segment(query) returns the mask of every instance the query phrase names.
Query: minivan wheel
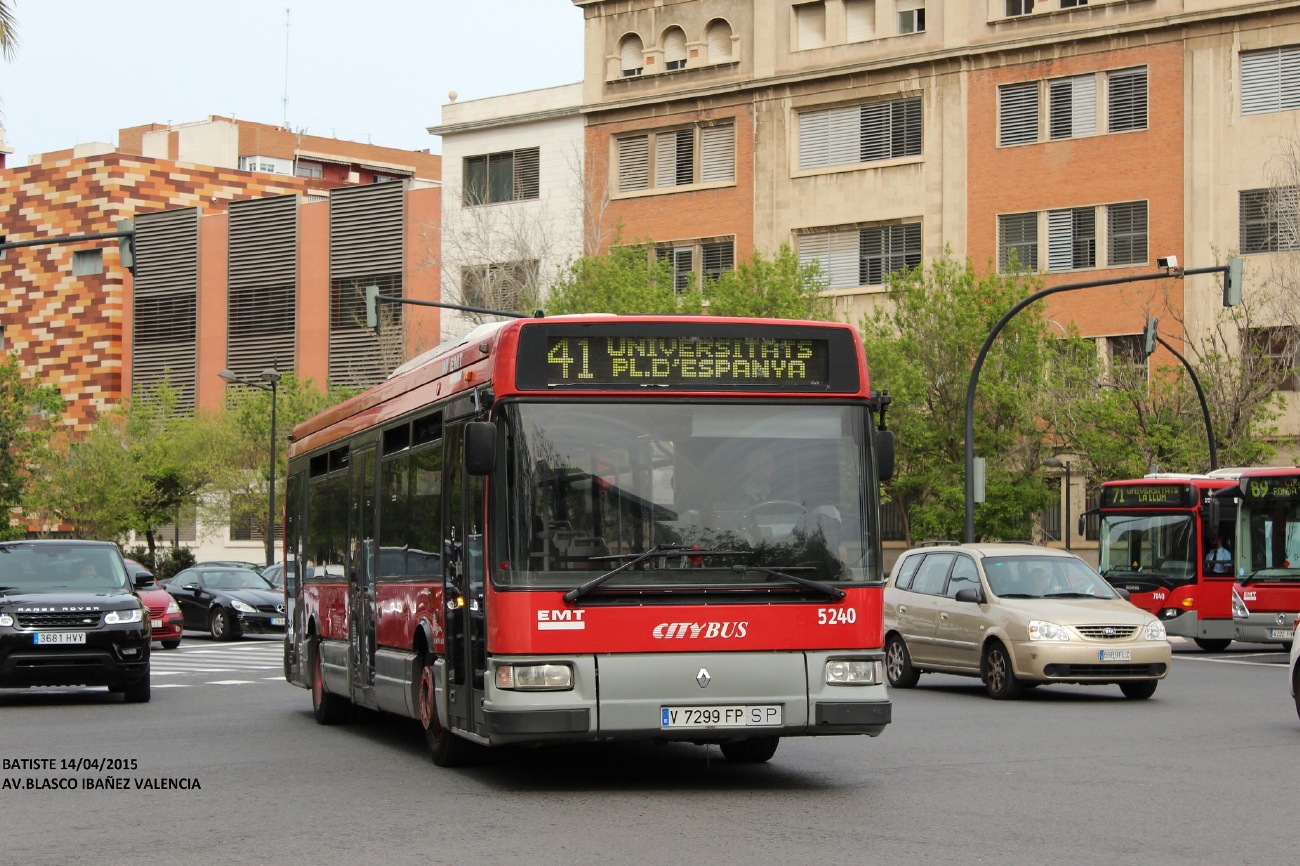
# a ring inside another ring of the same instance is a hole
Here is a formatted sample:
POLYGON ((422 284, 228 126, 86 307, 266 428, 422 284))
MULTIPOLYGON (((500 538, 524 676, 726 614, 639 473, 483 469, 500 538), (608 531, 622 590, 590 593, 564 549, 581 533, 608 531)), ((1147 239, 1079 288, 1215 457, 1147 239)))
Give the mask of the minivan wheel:
POLYGON ((1221 652, 1227 649, 1231 643, 1231 639, 1207 639, 1197 638, 1193 641, 1202 651, 1214 653, 1221 652))
POLYGON ((1119 684, 1121 690, 1125 697, 1132 700, 1144 700, 1149 698, 1155 693, 1158 684, 1158 680, 1147 680, 1143 681, 1138 681, 1124 682, 1119 684))
POLYGON ((1022 684, 1014 673, 1008 652, 1002 644, 995 642, 989 646, 985 653, 982 668, 982 675, 988 694, 996 700, 1006 700, 1018 697, 1022 690, 1022 684))
POLYGON ((719 747, 725 757, 732 763, 764 763, 772 758, 779 745, 780 738, 776 736, 766 736, 721 743, 719 747))
POLYGON ((913 667, 907 648, 902 638, 897 635, 890 635, 886 644, 886 656, 885 661, 886 675, 890 686, 901 689, 912 688, 918 683, 920 672, 913 667))

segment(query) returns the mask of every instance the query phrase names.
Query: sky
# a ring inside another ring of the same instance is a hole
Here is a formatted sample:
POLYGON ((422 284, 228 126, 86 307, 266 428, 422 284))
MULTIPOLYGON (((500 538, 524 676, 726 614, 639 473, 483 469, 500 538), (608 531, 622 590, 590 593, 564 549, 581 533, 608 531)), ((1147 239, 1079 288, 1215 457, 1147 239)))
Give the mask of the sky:
POLYGON ((269 0, 13 0, 19 42, 14 60, 0 63, 0 104, 13 166, 26 164, 28 156, 93 141, 116 142, 117 129, 141 124, 195 121, 214 114, 279 125, 285 118, 286 9, 290 10, 288 36, 288 121, 294 130, 400 148, 441 150, 440 139, 425 131, 437 122, 450 90, 464 100, 576 82, 582 79, 582 11, 568 0, 269 0))

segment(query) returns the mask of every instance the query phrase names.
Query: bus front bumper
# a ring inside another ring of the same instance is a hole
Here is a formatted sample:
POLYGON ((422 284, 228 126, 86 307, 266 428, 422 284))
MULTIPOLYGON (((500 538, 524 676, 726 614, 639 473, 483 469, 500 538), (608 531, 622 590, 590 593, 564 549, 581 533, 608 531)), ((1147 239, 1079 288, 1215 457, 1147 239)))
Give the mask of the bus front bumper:
POLYGON ((1300 612, 1261 612, 1250 614, 1247 618, 1234 618, 1234 639, 1242 642, 1259 643, 1289 643, 1295 638, 1293 625, 1300 612))

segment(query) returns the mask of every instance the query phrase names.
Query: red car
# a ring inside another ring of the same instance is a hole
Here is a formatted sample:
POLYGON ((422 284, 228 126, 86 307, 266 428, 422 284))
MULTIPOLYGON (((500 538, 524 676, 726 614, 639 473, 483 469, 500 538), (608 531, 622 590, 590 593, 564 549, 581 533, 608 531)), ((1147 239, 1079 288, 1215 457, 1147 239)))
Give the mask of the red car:
MULTIPOLYGON (((163 649, 175 649, 180 645, 183 629, 183 617, 179 607, 171 595, 155 581, 149 588, 140 588, 137 583, 136 594, 149 612, 152 629, 152 639, 161 641, 163 649)), ((142 564, 128 559, 125 563, 132 582, 136 581, 138 575, 143 574, 152 575, 142 564)))

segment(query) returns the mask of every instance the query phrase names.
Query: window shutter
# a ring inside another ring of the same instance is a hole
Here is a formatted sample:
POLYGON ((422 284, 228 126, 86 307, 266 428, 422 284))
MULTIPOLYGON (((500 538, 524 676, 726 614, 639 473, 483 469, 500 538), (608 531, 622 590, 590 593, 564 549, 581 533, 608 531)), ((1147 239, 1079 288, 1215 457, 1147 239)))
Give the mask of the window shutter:
POLYGON ((1108 264, 1114 265, 1138 264, 1147 262, 1147 202, 1118 203, 1108 206, 1108 264))
POLYGON ((618 144, 619 155, 618 186, 620 192, 648 189, 648 136, 635 136, 619 139, 618 144))
POLYGON ((1109 132, 1117 132, 1147 129, 1147 70, 1142 68, 1109 73, 1108 77, 1109 83, 1109 132))
POLYGON ((701 133, 702 163, 702 182, 731 181, 735 179, 734 136, 735 128, 733 123, 702 128, 701 133))
POLYGON ((847 34, 847 41, 851 43, 868 40, 875 36, 875 0, 846 0, 847 34))
POLYGON ((1096 77, 1091 74, 1049 82, 1050 139, 1056 140, 1091 135, 1096 132, 1096 77))
POLYGON ((859 285, 859 238, 857 230, 836 232, 824 232, 802 235, 799 241, 799 253, 801 266, 817 261, 823 274, 827 276, 829 281, 826 288, 831 289, 851 288, 859 285))
POLYGON ((860 159, 864 162, 887 159, 891 156, 892 140, 891 103, 875 103, 861 106, 860 133, 861 142, 860 151, 860 159))
POLYGON ((820 0, 816 2, 806 3, 794 7, 797 26, 798 50, 819 47, 825 43, 825 4, 820 0))
POLYGON ((1004 272, 1008 269, 1012 250, 1017 253, 1018 261, 1021 268, 1034 273, 1038 268, 1037 244, 1038 246, 1037 225, 1038 214, 1028 213, 999 215, 999 269, 1004 272))
POLYGON ((921 154, 922 133, 921 102, 919 96, 895 101, 891 103, 892 121, 892 140, 891 157, 917 156, 921 154))
POLYGON ((732 52, 732 34, 730 26, 724 21, 719 20, 710 24, 706 37, 708 62, 713 63, 722 62, 730 59, 732 52))
POLYGON ((665 68, 669 70, 685 67, 687 58, 687 47, 685 33, 679 28, 672 28, 664 35, 664 56, 665 68))
POLYGON ((1039 129, 1039 86, 1037 81, 999 86, 999 144, 1005 146, 1032 143, 1038 141, 1039 129))
POLYGON ((821 232, 800 235, 798 241, 798 253, 801 266, 807 266, 817 261, 820 265, 824 274, 827 270, 825 263, 829 256, 829 233, 821 232))
POLYGON ((677 143, 676 134, 671 132, 657 134, 655 138, 656 146, 655 187, 668 187, 677 185, 676 177, 677 143))
POLYGON ((1073 269, 1073 210, 1057 210, 1048 212, 1048 271, 1064 271, 1073 269))
POLYGON ((800 159, 800 170, 824 168, 830 165, 830 109, 815 110, 799 113, 800 159))
POLYGON ((857 163, 860 159, 860 108, 855 105, 830 110, 829 149, 830 165, 844 165, 857 163))
POLYGON ((921 262, 921 226, 918 222, 910 224, 864 228, 859 231, 859 285, 883 285, 891 274, 919 266, 921 262))
POLYGON ((1247 115, 1281 111, 1281 49, 1270 50, 1245 53, 1241 53, 1242 103, 1242 114, 1247 115))
POLYGON ((693 129, 681 130, 675 133, 675 179, 677 185, 688 185, 694 183, 694 152, 695 130, 693 129))
POLYGON ((514 151, 514 200, 520 200, 539 199, 539 147, 514 151))
POLYGON ((1282 110, 1292 110, 1300 108, 1300 46, 1292 46, 1281 49, 1280 54, 1280 97, 1282 110))
POLYGON ((734 242, 730 241, 707 243, 702 245, 702 265, 703 275, 706 280, 719 278, 723 273, 732 271, 734 267, 734 242))
POLYGON ((680 247, 672 249, 672 258, 674 273, 674 285, 675 291, 680 292, 689 288, 694 274, 694 247, 680 247))
POLYGON ((643 67, 644 59, 643 45, 639 37, 630 36, 624 39, 621 48, 621 70, 625 76, 640 74, 643 67))

